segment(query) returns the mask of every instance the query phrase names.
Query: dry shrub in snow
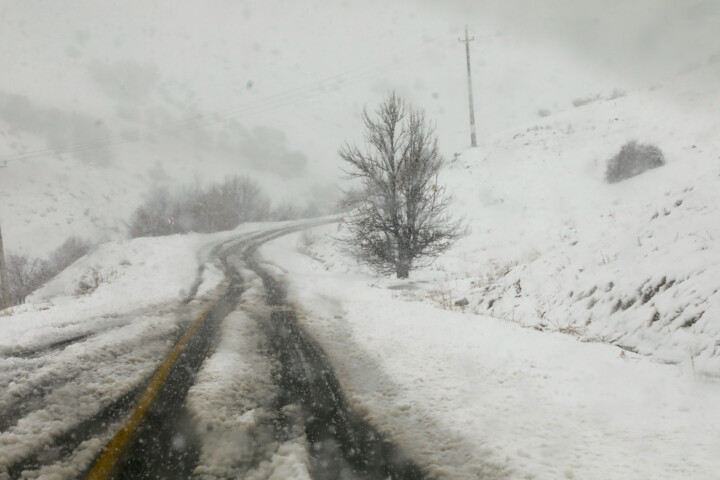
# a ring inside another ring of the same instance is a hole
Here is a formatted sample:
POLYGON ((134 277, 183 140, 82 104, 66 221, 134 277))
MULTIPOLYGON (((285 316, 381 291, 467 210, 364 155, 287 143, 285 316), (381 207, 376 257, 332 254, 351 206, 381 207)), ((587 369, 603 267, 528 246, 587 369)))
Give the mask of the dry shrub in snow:
POLYGON ((625 144, 617 154, 609 160, 605 176, 607 183, 616 183, 623 180, 640 174, 650 169, 659 167, 665 164, 664 156, 661 150, 657 146, 648 144, 640 144, 634 140, 625 144))
POLYGON ((598 95, 585 97, 583 98, 576 98, 572 100, 572 105, 575 107, 580 107, 586 105, 590 103, 595 102, 601 99, 601 97, 598 93, 598 95))
POLYGON ((11 305, 23 304, 28 296, 89 251, 91 245, 86 241, 73 236, 69 238, 46 259, 38 258, 31 258, 23 254, 8 253, 7 258, 8 283, 11 305))
POLYGON ((317 234, 316 234, 310 230, 304 230, 298 239, 297 248, 299 252, 307 255, 310 254, 311 249, 319 239, 317 234))

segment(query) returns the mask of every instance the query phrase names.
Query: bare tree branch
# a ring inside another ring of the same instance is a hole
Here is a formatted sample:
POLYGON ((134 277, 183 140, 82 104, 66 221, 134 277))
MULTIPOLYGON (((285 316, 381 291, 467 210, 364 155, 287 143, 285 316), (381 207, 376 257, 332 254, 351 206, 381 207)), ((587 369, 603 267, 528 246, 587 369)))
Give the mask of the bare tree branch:
POLYGON ((394 273, 400 278, 407 278, 412 267, 426 264, 449 248, 459 233, 460 222, 452 220, 446 212, 452 198, 445 195, 445 188, 437 184, 437 175, 443 163, 437 145, 434 128, 428 124, 423 113, 409 108, 404 101, 392 92, 371 116, 365 109, 362 116, 365 127, 366 148, 364 152, 355 146, 344 144, 338 154, 348 165, 347 176, 362 181, 363 196, 353 200, 353 210, 346 219, 348 235, 347 243, 361 260, 383 275, 394 273))

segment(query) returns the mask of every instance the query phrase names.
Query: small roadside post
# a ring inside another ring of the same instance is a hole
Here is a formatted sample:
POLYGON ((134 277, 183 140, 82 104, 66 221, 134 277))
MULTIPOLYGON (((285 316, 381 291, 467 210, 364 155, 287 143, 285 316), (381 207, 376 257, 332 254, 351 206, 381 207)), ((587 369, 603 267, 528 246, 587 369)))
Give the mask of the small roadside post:
POLYGON ((6 265, 4 251, 2 236, 2 230, 0 226, 0 288, 2 296, 2 303, 3 309, 11 307, 10 306, 9 290, 8 283, 6 265))

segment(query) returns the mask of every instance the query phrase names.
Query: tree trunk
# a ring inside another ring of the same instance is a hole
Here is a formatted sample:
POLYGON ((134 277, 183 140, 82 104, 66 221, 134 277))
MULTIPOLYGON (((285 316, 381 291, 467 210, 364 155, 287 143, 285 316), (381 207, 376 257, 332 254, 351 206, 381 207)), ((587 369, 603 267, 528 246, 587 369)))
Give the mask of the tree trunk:
POLYGON ((409 277, 410 266, 411 262, 409 256, 403 252, 399 252, 398 259, 396 266, 396 272, 397 278, 404 279, 409 277))

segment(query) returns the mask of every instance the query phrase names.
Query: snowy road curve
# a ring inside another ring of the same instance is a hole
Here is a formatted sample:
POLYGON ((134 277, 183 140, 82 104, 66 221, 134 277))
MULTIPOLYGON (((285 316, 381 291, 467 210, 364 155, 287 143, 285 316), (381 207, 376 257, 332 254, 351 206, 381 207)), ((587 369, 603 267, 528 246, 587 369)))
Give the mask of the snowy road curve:
MULTIPOLYGON (((316 343, 298 327, 293 310, 285 303, 282 286, 253 258, 256 247, 266 241, 305 227, 301 223, 221 238, 209 252, 206 260, 225 272, 225 280, 213 289, 202 288, 194 298, 160 304, 62 325, 63 337, 56 334, 34 337, 36 343, 1 349, 0 479, 29 478, 258 478, 310 478, 319 479, 422 478, 421 472, 370 426, 349 411, 332 370, 316 343)), ((196 278, 191 293, 195 293, 201 280, 196 278)))

